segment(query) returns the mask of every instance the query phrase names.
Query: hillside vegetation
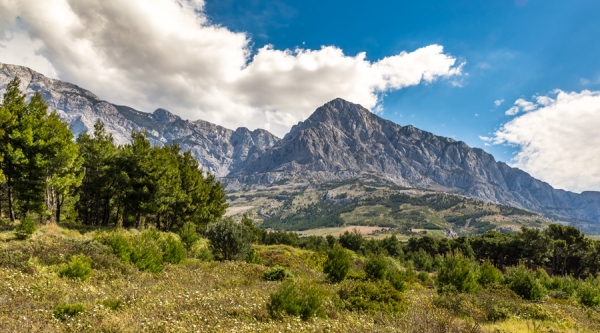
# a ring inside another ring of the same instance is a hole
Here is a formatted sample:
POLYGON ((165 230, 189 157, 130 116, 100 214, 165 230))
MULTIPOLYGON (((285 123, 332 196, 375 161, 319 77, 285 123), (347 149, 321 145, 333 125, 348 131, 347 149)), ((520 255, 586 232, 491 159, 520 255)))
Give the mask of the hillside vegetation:
POLYGON ((434 230, 451 229, 461 234, 479 234, 504 226, 509 226, 518 231, 521 226, 532 227, 548 226, 552 221, 536 213, 512 207, 492 204, 458 195, 414 189, 408 189, 388 184, 366 182, 358 180, 349 180, 344 182, 338 182, 314 184, 278 185, 228 193, 227 198, 232 210, 240 216, 244 212, 261 222, 262 228, 302 231, 310 229, 344 226, 374 226, 393 229, 410 234, 411 229, 425 229, 434 230), (238 213, 236 207, 242 208, 238 213))
MULTIPOLYGON (((238 251, 242 256, 233 261, 214 261, 214 257, 230 243, 222 244, 210 233, 186 246, 188 236, 159 232, 152 228, 143 230, 120 230, 72 225, 38 225, 30 239, 19 240, 12 231, 3 231, 0 246, 1 285, 0 330, 20 332, 221 332, 229 331, 293 332, 487 332, 541 331, 552 332, 594 332, 600 330, 600 280, 592 277, 598 269, 587 265, 580 276, 588 276, 586 280, 570 277, 550 277, 542 270, 530 270, 522 264, 500 270, 488 263, 481 265, 473 259, 484 255, 476 242, 466 239, 442 242, 427 238, 415 239, 405 247, 392 237, 379 241, 366 241, 358 234, 348 234, 338 237, 298 239, 294 246, 263 244, 287 242, 298 235, 290 233, 265 234, 247 219, 241 225, 227 219, 216 223, 240 242, 253 242, 251 248, 238 251)), ((525 233, 515 236, 523 242, 532 238, 525 233)), ((589 248, 587 256, 595 252, 589 248)), ((486 244, 499 243, 497 239, 486 244)))

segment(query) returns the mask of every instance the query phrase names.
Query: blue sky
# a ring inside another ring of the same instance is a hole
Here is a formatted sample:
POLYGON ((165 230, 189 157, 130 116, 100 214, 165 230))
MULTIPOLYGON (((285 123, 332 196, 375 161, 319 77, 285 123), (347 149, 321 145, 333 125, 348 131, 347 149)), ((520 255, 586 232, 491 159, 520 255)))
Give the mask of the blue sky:
POLYGON ((463 76, 459 79, 463 87, 453 87, 448 79, 414 86, 387 93, 383 100, 384 112, 382 116, 402 125, 412 124, 421 129, 467 142, 470 146, 481 147, 495 156, 498 160, 509 161, 517 148, 500 145, 484 146, 479 136, 487 136, 501 125, 512 118, 504 114, 519 97, 529 99, 535 94, 546 95, 557 88, 566 91, 596 90, 600 88, 600 1, 565 1, 542 0, 518 1, 347 1, 251 1, 221 0, 207 2, 206 12, 210 19, 235 31, 245 31, 251 34, 255 50, 269 43, 279 49, 299 47, 317 49, 324 45, 332 45, 342 48, 348 56, 364 51, 370 61, 433 44, 444 45, 444 52, 466 62, 463 76), (505 100, 499 107, 494 106, 495 100, 505 100))
POLYGON ((82 86, 105 100, 149 112, 163 107, 185 119, 209 121, 230 128, 263 128, 281 137, 297 122, 308 117, 317 107, 337 97, 358 103, 399 124, 416 127, 478 147, 556 187, 575 191, 600 190, 600 43, 600 1, 513 0, 449 1, 261 0, 44 0, 0 1, 0 62, 27 66, 46 75, 82 86))

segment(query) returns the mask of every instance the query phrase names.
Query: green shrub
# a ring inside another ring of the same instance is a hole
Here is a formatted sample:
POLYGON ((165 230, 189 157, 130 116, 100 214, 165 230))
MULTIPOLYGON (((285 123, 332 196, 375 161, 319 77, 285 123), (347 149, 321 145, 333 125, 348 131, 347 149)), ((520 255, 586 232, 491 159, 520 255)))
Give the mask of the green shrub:
POLYGON ((488 287, 474 297, 474 304, 484 312, 486 317, 490 321, 504 320, 516 315, 520 314, 519 309, 521 304, 523 303, 520 297, 507 287, 503 285, 491 284, 488 287))
POLYGON ((332 249, 328 252, 328 256, 326 261, 323 267, 323 271, 327 276, 330 281, 334 283, 338 283, 344 280, 348 274, 350 270, 351 265, 349 255, 346 250, 339 245, 335 244, 332 249))
POLYGON ((293 275, 285 268, 281 267, 271 267, 263 274, 263 278, 268 281, 282 281, 286 279, 291 278, 293 279, 293 275))
POLYGON ((183 225, 179 231, 179 234, 181 241, 185 247, 188 252, 192 249, 193 245, 199 240, 199 236, 196 229, 196 225, 192 222, 188 222, 183 225))
POLYGON ((406 289, 405 281, 406 277, 406 274, 398 269, 394 269, 389 271, 387 275, 389 283, 398 291, 403 293, 406 289))
POLYGON ((449 311, 452 315, 458 317, 471 316, 473 307, 471 302, 472 300, 472 294, 460 293, 444 293, 433 297, 432 302, 436 307, 445 309, 449 311))
POLYGON ((119 299, 106 299, 99 303, 102 305, 107 308, 112 309, 110 310, 116 311, 122 308, 123 306, 123 301, 119 299))
POLYGON ((474 267, 469 258, 464 256, 460 251, 455 251, 457 252, 447 254, 438 272, 435 284, 438 293, 453 292, 474 292, 480 289, 477 283, 474 267))
POLYGON ((518 265, 520 266, 507 269, 504 280, 504 284, 518 295, 519 295, 528 300, 541 300, 547 293, 546 288, 535 278, 535 274, 522 265, 518 265))
POLYGON ((595 288, 591 285, 585 282, 579 289, 577 293, 577 298, 579 303, 584 306, 591 307, 596 306, 600 306, 600 293, 597 288, 595 288))
POLYGON ((79 279, 82 281, 86 281, 90 276, 92 271, 91 264, 92 263, 91 259, 86 257, 82 254, 72 257, 68 264, 61 268, 59 272, 59 276, 68 278, 73 279, 79 279))
POLYGON ((35 222, 33 220, 30 215, 26 215, 15 228, 15 234, 18 239, 23 240, 30 238, 36 230, 35 222))
POLYGON ((491 264, 489 262, 485 262, 484 264, 480 266, 478 271, 477 282, 482 286, 487 286, 493 284, 499 284, 502 280, 502 273, 496 268, 491 264))
POLYGON ((196 254, 196 258, 199 259, 203 261, 209 262, 214 260, 214 257, 211 252, 208 248, 203 247, 198 250, 196 254))
POLYGON ((274 318, 280 318, 283 313, 295 316, 300 316, 303 320, 307 320, 316 316, 321 318, 324 314, 322 306, 325 297, 320 290, 308 284, 298 286, 294 281, 287 281, 281 285, 278 291, 270 295, 270 298, 266 305, 269 314, 274 318))
POLYGON ((112 248, 113 252, 118 258, 127 263, 129 263, 131 258, 131 254, 133 250, 129 239, 124 233, 120 231, 110 232, 107 237, 103 240, 100 241, 112 248))
POLYGON ((381 280, 385 279, 388 268, 388 262, 382 255, 377 255, 370 258, 365 265, 364 269, 366 274, 368 278, 376 280, 381 280))
POLYGON ((433 271, 434 263, 434 258, 425 251, 421 249, 420 248, 418 252, 412 252, 409 256, 413 263, 414 263, 414 267, 425 270, 429 272, 433 271))
POLYGON ((205 236, 210 240, 210 249, 215 259, 222 261, 225 260, 236 260, 243 259, 251 247, 253 236, 248 227, 240 223, 235 222, 232 218, 223 218, 222 220, 210 226, 205 236))
POLYGON ((85 309, 83 305, 79 304, 75 304, 73 305, 64 305, 58 306, 54 309, 53 313, 54 317, 61 321, 65 321, 68 317, 72 317, 80 313, 85 311, 85 309))
POLYGON ((417 277, 417 279, 423 282, 428 282, 429 280, 429 274, 428 274, 425 272, 419 272, 416 277, 417 277))
POLYGON ((184 247, 183 243, 178 240, 171 234, 164 235, 159 243, 163 254, 162 262, 167 262, 173 264, 177 264, 183 261, 187 258, 187 252, 184 247))
POLYGON ((378 282, 360 282, 356 284, 343 286, 338 292, 344 308, 351 311, 372 311, 395 312, 401 311, 405 308, 404 299, 401 293, 388 283, 382 281, 378 282))
POLYGON ((263 261, 262 258, 259 254, 259 252, 255 249, 251 249, 246 255, 246 262, 252 264, 258 264, 258 265, 262 264, 263 261))
POLYGON ((132 264, 133 264, 140 270, 155 273, 160 273, 163 269, 163 255, 160 247, 151 233, 147 234, 143 233, 142 235, 133 238, 131 243, 132 251, 130 259, 132 264))
POLYGON ((336 236, 328 235, 327 234, 326 238, 328 245, 328 246, 331 250, 335 245, 337 243, 337 239, 334 237, 336 236))

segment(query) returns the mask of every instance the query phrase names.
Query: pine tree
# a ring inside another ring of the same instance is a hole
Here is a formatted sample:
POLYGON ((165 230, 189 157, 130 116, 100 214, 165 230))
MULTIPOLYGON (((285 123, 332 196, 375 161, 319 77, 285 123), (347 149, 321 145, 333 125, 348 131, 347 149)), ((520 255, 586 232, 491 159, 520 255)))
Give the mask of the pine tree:
POLYGON ((14 203, 14 188, 15 178, 19 178, 19 172, 17 168, 24 157, 14 146, 12 139, 13 132, 18 129, 19 124, 18 121, 22 118, 26 111, 27 104, 25 95, 20 91, 19 87, 21 80, 17 76, 8 83, 5 94, 3 96, 2 103, 0 107, 2 116, 2 130, 3 134, 0 146, 2 158, 2 165, 3 177, 6 177, 6 182, 10 221, 15 222, 14 203))
POLYGON ((58 224, 61 220, 61 212, 66 199, 73 196, 76 188, 80 186, 84 175, 81 169, 83 163, 83 159, 80 155, 79 148, 73 140, 73 135, 67 123, 61 120, 56 112, 52 112, 47 118, 45 125, 45 154, 48 162, 46 166, 47 178, 46 205, 50 211, 56 210, 56 221, 58 224))

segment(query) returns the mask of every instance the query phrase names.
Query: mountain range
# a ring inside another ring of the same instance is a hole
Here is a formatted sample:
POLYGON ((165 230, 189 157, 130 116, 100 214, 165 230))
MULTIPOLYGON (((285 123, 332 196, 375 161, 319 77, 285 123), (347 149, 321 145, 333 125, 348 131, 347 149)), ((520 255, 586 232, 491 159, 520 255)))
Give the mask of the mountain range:
POLYGON ((231 190, 249 185, 266 185, 278 182, 311 182, 345 180, 357 178, 387 182, 407 187, 414 187, 454 193, 491 202, 524 208, 560 219, 567 217, 576 220, 600 223, 600 192, 588 191, 579 194, 557 189, 523 171, 496 160, 482 149, 472 148, 463 142, 435 135, 411 126, 401 126, 378 116, 361 106, 338 98, 320 107, 306 120, 297 124, 281 139, 265 130, 257 129, 253 131, 243 127, 232 130, 201 120, 184 120, 164 109, 158 109, 151 113, 142 112, 126 106, 116 105, 102 100, 92 93, 73 84, 50 78, 25 67, 0 63, 0 93, 4 92, 8 82, 17 75, 22 81, 21 89, 29 95, 40 91, 51 107, 70 123, 75 136, 91 128, 96 120, 100 119, 119 144, 128 143, 131 131, 146 129, 152 144, 167 144, 178 141, 184 150, 190 150, 205 170, 215 173, 231 190))

